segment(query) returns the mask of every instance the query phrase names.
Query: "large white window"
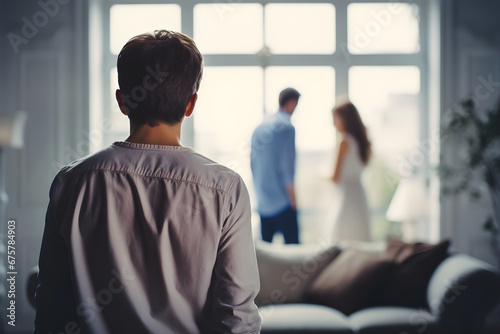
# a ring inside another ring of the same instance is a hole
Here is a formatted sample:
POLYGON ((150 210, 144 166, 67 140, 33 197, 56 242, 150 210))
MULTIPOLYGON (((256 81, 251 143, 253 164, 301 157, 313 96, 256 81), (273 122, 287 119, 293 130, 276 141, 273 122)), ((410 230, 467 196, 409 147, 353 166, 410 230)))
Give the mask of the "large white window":
POLYGON ((417 53, 420 49, 420 41, 419 10, 418 6, 399 2, 392 2, 390 3, 353 3, 348 6, 348 42, 349 52, 353 54, 408 54, 417 53))
POLYGON ((238 171, 244 178, 255 202, 249 163, 251 133, 266 115, 277 111, 279 91, 287 87, 295 87, 303 95, 291 121, 296 126, 298 158, 296 182, 302 243, 314 242, 320 236, 331 201, 332 185, 327 179, 333 172, 336 137, 331 111, 336 96, 348 94, 359 110, 373 144, 373 158, 364 176, 372 217, 372 231, 375 239, 382 239, 392 233, 398 233, 400 225, 386 220, 385 214, 396 185, 386 179, 386 175, 397 175, 399 164, 427 134, 428 116, 426 90, 421 88, 427 77, 426 56, 427 44, 423 34, 426 9, 425 2, 415 1, 386 2, 338 0, 310 2, 290 0, 285 3, 259 2, 246 0, 211 2, 188 0, 167 2, 152 0, 147 3, 107 0, 103 6, 103 70, 102 82, 105 88, 97 115, 100 120, 110 120, 113 125, 96 149, 128 137, 128 119, 120 113, 114 101, 114 91, 117 87, 116 56, 125 42, 134 35, 156 29, 166 29, 180 31, 193 37, 204 55, 205 68, 197 107, 192 117, 187 119, 183 127, 183 144, 192 146, 201 153, 238 171))
POLYGON ((249 54, 258 52, 263 47, 263 13, 261 4, 240 4, 230 5, 230 9, 221 9, 221 4, 199 4, 194 7, 194 35, 201 52, 205 54, 222 54, 226 53, 239 54, 249 54))
POLYGON ((265 32, 266 44, 274 54, 332 54, 335 50, 335 7, 330 4, 299 4, 271 4, 265 5, 266 21, 265 20, 266 27, 265 32))

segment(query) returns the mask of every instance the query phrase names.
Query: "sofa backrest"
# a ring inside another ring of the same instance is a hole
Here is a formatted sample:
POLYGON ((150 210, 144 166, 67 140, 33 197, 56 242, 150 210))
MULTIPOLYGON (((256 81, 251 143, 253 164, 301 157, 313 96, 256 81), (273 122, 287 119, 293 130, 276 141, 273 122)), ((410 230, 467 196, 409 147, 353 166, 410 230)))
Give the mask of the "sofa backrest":
POLYGON ((256 300, 256 304, 260 306, 275 304, 292 303, 303 302, 304 291, 311 280, 322 270, 340 253, 340 249, 335 245, 327 243, 322 243, 311 245, 276 245, 263 242, 256 242, 256 252, 259 271, 261 288, 256 300))

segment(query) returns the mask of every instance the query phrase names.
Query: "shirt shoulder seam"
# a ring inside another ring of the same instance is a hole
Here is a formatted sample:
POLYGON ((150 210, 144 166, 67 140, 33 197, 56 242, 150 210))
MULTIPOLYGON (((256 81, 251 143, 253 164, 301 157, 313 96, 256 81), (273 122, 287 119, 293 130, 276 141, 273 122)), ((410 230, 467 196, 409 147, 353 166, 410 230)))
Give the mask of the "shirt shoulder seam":
POLYGON ((231 181, 230 185, 227 190, 223 189, 224 188, 219 188, 198 182, 182 179, 171 177, 162 176, 148 175, 137 173, 126 171, 107 169, 86 169, 86 170, 74 172, 70 172, 63 176, 67 176, 69 174, 75 175, 82 174, 89 172, 108 172, 133 175, 144 177, 162 179, 170 180, 174 181, 185 182, 202 186, 219 191, 224 193, 228 193, 233 181, 231 181))

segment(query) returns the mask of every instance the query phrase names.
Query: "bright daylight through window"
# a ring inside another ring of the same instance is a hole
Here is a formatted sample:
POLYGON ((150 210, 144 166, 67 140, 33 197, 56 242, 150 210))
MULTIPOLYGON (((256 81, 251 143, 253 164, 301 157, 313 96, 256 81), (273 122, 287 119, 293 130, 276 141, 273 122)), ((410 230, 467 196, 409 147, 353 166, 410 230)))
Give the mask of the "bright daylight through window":
MULTIPOLYGON (((110 119, 115 126, 105 139, 105 144, 127 137, 129 120, 120 113, 113 98, 117 83, 115 63, 117 52, 132 35, 160 28, 180 31, 193 37, 204 56, 205 67, 196 110, 191 120, 186 123, 183 135, 199 152, 238 171, 243 177, 251 193, 252 204, 256 205, 250 168, 250 136, 257 125, 268 115, 278 111, 278 92, 287 87, 295 87, 302 95, 292 119, 296 132, 297 160, 296 176, 301 242, 310 243, 321 237, 327 213, 335 201, 329 178, 333 172, 337 139, 331 111, 336 101, 336 96, 347 94, 357 107, 373 144, 373 157, 365 171, 363 180, 369 203, 373 239, 380 240, 392 233, 397 233, 401 225, 387 221, 385 214, 395 189, 401 163, 426 132, 427 112, 423 105, 422 77, 426 75, 424 56, 425 44, 420 34, 421 7, 413 2, 368 3, 340 0, 327 3, 297 2, 260 4, 247 1, 215 3, 180 2, 165 4, 119 4, 109 0, 109 40, 105 55, 107 71, 103 78, 110 91, 110 97, 104 97, 101 119, 110 119), (126 24, 133 17, 135 21, 133 25, 126 24)), ((253 219, 258 223, 258 214, 253 219)))

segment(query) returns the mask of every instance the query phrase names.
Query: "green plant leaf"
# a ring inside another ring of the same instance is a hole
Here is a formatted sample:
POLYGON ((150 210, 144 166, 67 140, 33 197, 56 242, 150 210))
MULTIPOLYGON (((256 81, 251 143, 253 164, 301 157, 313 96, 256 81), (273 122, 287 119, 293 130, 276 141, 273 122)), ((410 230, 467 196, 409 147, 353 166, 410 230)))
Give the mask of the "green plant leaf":
POLYGON ((498 228, 494 222, 493 218, 491 216, 484 222, 483 226, 484 230, 485 230, 491 233, 495 236, 499 233, 498 228))

